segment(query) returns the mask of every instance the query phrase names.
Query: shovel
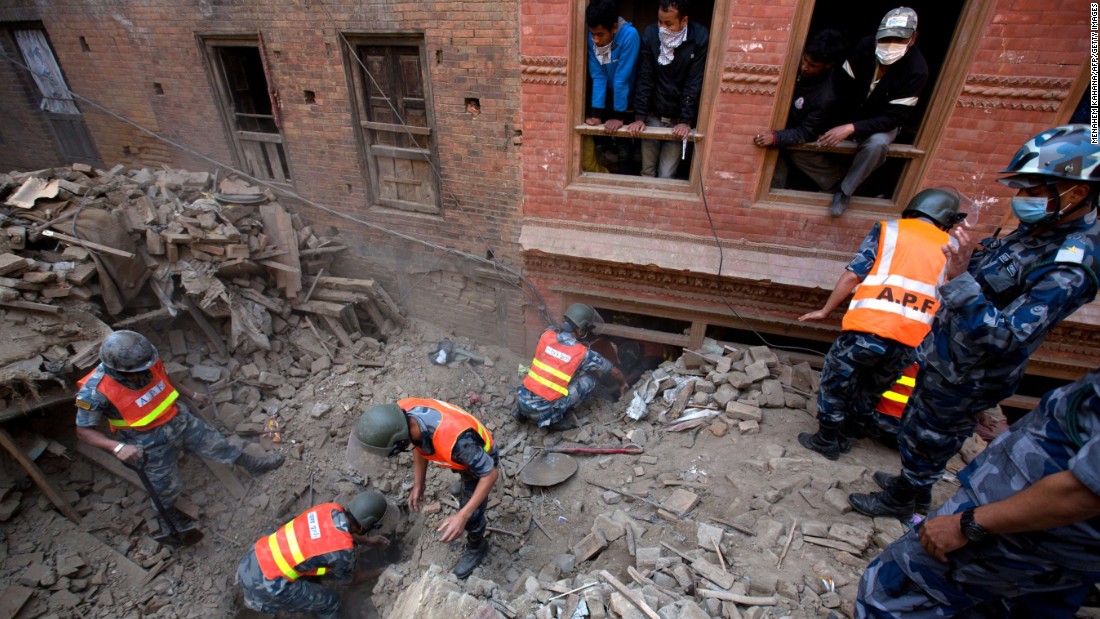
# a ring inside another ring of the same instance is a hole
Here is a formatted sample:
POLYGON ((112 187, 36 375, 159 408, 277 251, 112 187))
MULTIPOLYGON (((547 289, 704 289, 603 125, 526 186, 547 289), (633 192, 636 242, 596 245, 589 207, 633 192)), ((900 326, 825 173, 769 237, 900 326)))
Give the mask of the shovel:
POLYGON ((161 529, 152 538, 161 544, 179 547, 192 545, 203 539, 203 533, 195 528, 184 531, 179 531, 167 508, 165 508, 159 496, 144 470, 145 460, 145 455, 143 450, 141 464, 125 464, 136 472, 152 501, 161 521, 167 525, 168 531, 161 529))
POLYGON ((616 447, 597 447, 575 446, 565 446, 535 447, 535 449, 541 449, 546 453, 554 453, 590 455, 611 454, 629 454, 636 455, 644 453, 644 448, 634 443, 631 443, 616 447))

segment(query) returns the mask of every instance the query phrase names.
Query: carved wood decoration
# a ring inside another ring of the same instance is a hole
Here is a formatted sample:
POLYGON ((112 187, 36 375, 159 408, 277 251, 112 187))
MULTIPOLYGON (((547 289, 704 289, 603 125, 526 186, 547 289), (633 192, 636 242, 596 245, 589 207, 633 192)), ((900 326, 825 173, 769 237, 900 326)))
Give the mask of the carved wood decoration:
POLYGON ((543 56, 521 56, 521 80, 525 83, 532 83, 556 85, 564 85, 567 81, 567 59, 563 57, 543 56))
POLYGON ((995 109, 1008 109, 1032 111, 1057 111, 1067 96, 1074 80, 1068 78, 1033 77, 1025 76, 1005 76, 974 74, 968 76, 957 104, 961 107, 973 107, 995 109))
POLYGON ((723 67, 721 91, 745 94, 770 95, 775 95, 779 79, 780 67, 776 65, 742 64, 733 64, 723 67))
MULTIPOLYGON (((598 296, 597 291, 613 292, 652 304, 688 304, 723 317, 732 318, 723 301, 723 297, 739 311, 751 313, 764 320, 775 319, 777 327, 790 334, 792 320, 802 313, 820 308, 830 291, 777 284, 773 282, 723 277, 694 272, 671 271, 654 267, 600 261, 528 250, 524 255, 524 270, 529 277, 553 282, 556 287, 566 288, 581 294, 587 290, 598 296)), ((1080 376, 1085 368, 1100 366, 1100 328, 1084 325, 1063 323, 1052 331, 1032 362, 1031 372, 1067 376, 1080 376)), ((812 331, 820 340, 821 326, 805 326, 807 337, 812 331)))

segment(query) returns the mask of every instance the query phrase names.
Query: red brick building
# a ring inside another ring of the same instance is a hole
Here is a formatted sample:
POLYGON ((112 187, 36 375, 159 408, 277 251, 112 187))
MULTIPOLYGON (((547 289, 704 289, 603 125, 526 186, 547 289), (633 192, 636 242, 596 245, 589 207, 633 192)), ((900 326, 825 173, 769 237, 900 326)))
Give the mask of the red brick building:
MULTIPOLYGON (((336 1, 273 2, 9 2, 0 12, 4 53, 19 62, 36 49, 49 51, 71 90, 200 154, 247 170, 366 225, 309 207, 302 211, 312 222, 336 226, 352 247, 339 262, 344 274, 379 277, 412 314, 476 338, 528 351, 543 326, 536 297, 502 264, 525 275, 553 314, 579 299, 632 321, 615 332, 686 345, 748 329, 820 340, 832 339, 837 325, 799 325, 797 315, 819 306, 872 221, 895 214, 921 188, 950 184, 972 200, 970 221, 984 234, 1000 225, 1010 192, 992 181, 1020 143, 1040 129, 1067 121, 1088 86, 1088 13, 1080 2, 1023 0, 919 0, 909 3, 921 16, 919 44, 934 72, 918 116, 892 149, 890 160, 842 219, 827 216, 829 195, 796 187, 771 188, 776 153, 752 145, 755 132, 784 126, 807 33, 836 26, 854 39, 872 33, 890 4, 869 0, 777 0, 756 3, 699 0, 692 22, 710 27, 710 42, 698 124, 678 179, 648 179, 626 174, 581 171, 587 79, 583 0, 363 3, 336 1)), ((10 62, 0 62, 0 169, 31 169, 73 161, 211 170, 212 164, 129 126, 85 101, 38 107, 48 96, 30 75, 10 62)), ((1094 304, 1077 313, 1051 336, 1032 370, 1071 377, 1100 359, 1100 309, 1094 304)), ((656 0, 620 0, 620 12, 641 30, 656 19, 656 0)), ((636 142, 616 137, 622 153, 636 148, 636 142)))

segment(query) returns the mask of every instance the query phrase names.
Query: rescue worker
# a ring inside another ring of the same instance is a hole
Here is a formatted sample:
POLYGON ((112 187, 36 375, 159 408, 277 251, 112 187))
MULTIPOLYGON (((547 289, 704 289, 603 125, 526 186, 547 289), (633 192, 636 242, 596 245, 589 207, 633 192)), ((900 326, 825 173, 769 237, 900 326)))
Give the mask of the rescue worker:
POLYGON ((966 214, 958 214, 959 202, 955 194, 941 189, 925 189, 912 198, 899 220, 877 222, 868 234, 821 309, 800 316, 799 321, 824 320, 854 289, 855 293, 842 320, 842 331, 829 350, 823 365, 818 396, 818 432, 799 434, 799 444, 833 461, 851 448, 851 439, 866 436, 874 425, 873 414, 880 396, 916 358, 916 348, 929 332, 939 303, 936 290, 945 278, 946 259, 942 247, 952 242, 948 233, 966 214))
POLYGON ((898 443, 902 461, 902 475, 876 474, 882 492, 849 495, 853 508, 866 515, 907 517, 914 511, 914 501, 925 501, 949 460, 973 432, 978 414, 1013 394, 1024 375, 1029 356, 1041 345, 1048 331, 1077 309, 1095 298, 1097 291, 1100 224, 1097 220, 1096 203, 1100 180, 1100 146, 1091 145, 1088 125, 1067 125, 1044 131, 1025 143, 1002 173, 1011 174, 1000 182, 1019 191, 1010 204, 1021 225, 1003 239, 989 237, 976 249, 966 231, 958 231, 959 248, 944 248, 948 255, 948 281, 940 289, 942 304, 931 334, 920 350, 921 370, 901 426, 898 443))
POLYGON ((609 375, 617 381, 620 396, 624 393, 628 385, 621 371, 601 355, 582 342, 587 338, 599 317, 593 307, 576 302, 566 309, 562 328, 551 327, 541 334, 528 374, 517 390, 517 404, 513 415, 535 422, 538 426, 554 430, 567 430, 577 426, 571 421, 563 416, 588 397, 596 386, 600 376, 609 375))
POLYGON ((1047 394, 1034 411, 1022 418, 988 447, 958 475, 962 487, 922 525, 890 544, 868 567, 861 580, 855 607, 857 617, 949 617, 953 616, 1012 617, 1073 617, 1094 583, 1100 580, 1096 559, 1100 549, 1100 370, 1095 370, 1080 380, 1047 394))
POLYGON ((198 404, 208 401, 208 396, 172 385, 154 345, 141 334, 126 330, 111 333, 99 348, 100 364, 78 382, 80 388, 75 398, 77 437, 90 445, 112 452, 116 458, 130 465, 143 467, 162 504, 168 513, 159 518, 161 532, 172 529, 163 517, 170 518, 178 533, 194 530, 196 525, 189 517, 173 507, 181 491, 177 462, 181 450, 187 450, 209 460, 229 464, 237 464, 255 476, 282 466, 284 455, 276 453, 256 458, 231 444, 219 433, 192 415, 185 404, 178 399, 181 393, 198 404), (105 416, 113 434, 109 437, 96 428, 105 416))
POLYGON ((359 545, 385 549, 390 541, 382 535, 365 536, 367 532, 379 527, 385 518, 388 504, 383 495, 375 491, 365 491, 354 497, 346 507, 335 502, 324 503, 312 507, 269 534, 259 538, 239 562, 237 575, 246 608, 263 613, 305 613, 320 619, 336 619, 339 615, 340 600, 336 591, 320 582, 354 586, 378 575, 380 570, 356 570, 355 548, 359 545))
POLYGON ((484 535, 487 526, 485 512, 489 494, 499 475, 497 453, 492 435, 478 420, 460 407, 439 400, 424 398, 404 398, 396 402, 372 406, 361 415, 357 423, 354 435, 362 449, 377 456, 392 457, 413 447, 414 480, 408 501, 409 510, 419 512, 423 501, 427 463, 432 461, 459 474, 462 483, 459 511, 445 519, 437 529, 441 542, 448 543, 457 539, 464 530, 467 536, 465 551, 453 571, 458 578, 465 579, 483 562, 491 547, 484 535))

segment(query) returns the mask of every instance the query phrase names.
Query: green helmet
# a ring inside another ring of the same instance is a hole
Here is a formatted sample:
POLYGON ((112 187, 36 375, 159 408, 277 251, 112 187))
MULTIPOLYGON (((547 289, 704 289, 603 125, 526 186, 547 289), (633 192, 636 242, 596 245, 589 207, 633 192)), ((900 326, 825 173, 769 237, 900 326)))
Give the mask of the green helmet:
POLYGON ((354 434, 363 449, 372 454, 384 457, 389 457, 407 450, 410 443, 410 439, 406 417, 404 411, 394 403, 372 405, 360 417, 356 424, 354 434))
POLYGON ((931 220, 944 230, 948 230, 967 217, 965 213, 958 213, 959 205, 959 200, 956 194, 942 189, 925 189, 914 196, 903 212, 903 216, 923 215, 931 220))
POLYGON ((1100 146, 1091 143, 1091 130, 1087 124, 1074 124, 1056 127, 1042 132, 1024 143, 1006 168, 1001 173, 1013 175, 1000 181, 1012 187, 1026 186, 1027 176, 1042 176, 1089 182, 1100 182, 1100 146), (1013 184, 1022 180, 1024 185, 1013 184))
POLYGON ((127 330, 122 330, 110 333, 101 346, 99 353, 101 361, 106 368, 113 371, 127 373, 142 372, 152 367, 158 361, 158 354, 154 345, 144 336, 136 332, 127 330))
POLYGON ((369 530, 379 525, 386 514, 388 504, 384 496, 380 492, 369 490, 360 493, 351 500, 347 507, 347 511, 364 530, 369 530))
POLYGON ((564 313, 565 319, 574 325, 578 329, 587 331, 592 327, 595 322, 597 317, 597 313, 591 306, 580 303, 573 303, 564 313))

